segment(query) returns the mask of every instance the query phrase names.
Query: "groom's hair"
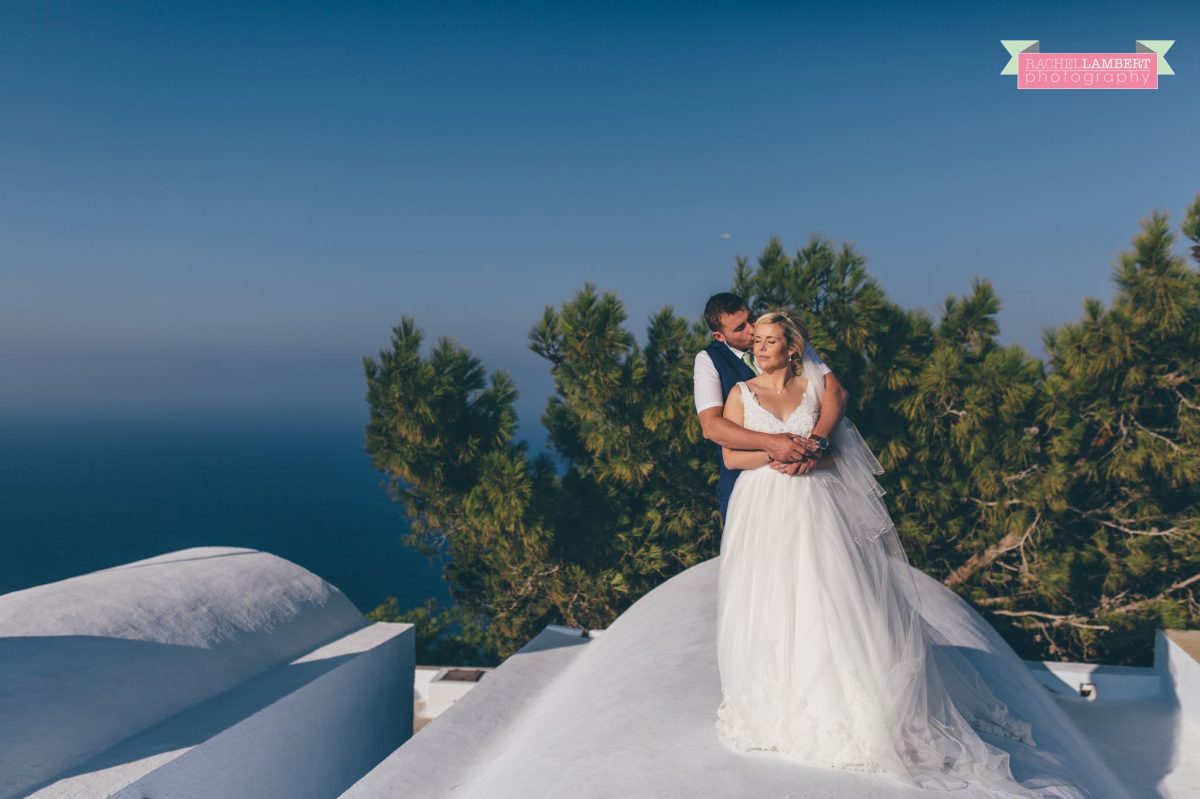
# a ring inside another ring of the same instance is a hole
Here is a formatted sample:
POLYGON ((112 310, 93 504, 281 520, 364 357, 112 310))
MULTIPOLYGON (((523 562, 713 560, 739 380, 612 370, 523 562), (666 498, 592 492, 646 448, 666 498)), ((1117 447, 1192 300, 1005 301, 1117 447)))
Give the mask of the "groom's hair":
POLYGON ((722 327, 720 320, 722 316, 736 313, 744 308, 748 309, 748 305, 744 299, 738 295, 728 292, 722 292, 711 296, 707 301, 704 311, 704 318, 711 332, 721 331, 722 327))

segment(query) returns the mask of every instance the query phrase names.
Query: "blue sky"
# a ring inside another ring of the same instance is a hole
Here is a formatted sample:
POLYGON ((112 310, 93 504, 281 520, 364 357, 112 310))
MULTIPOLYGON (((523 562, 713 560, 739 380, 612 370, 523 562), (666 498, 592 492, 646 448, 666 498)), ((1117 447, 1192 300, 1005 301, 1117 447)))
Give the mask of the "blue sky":
POLYGON ((552 385, 543 362, 526 349, 526 335, 546 304, 559 304, 589 280, 622 296, 639 338, 650 313, 667 304, 695 319, 709 293, 728 288, 736 255, 756 256, 772 234, 794 251, 814 233, 854 244, 889 295, 904 306, 934 309, 978 275, 992 279, 1003 301, 1002 336, 1040 355, 1041 330, 1078 317, 1084 296, 1111 297, 1111 265, 1152 208, 1169 212, 1174 226, 1200 187, 1197 32, 1197 3, 617 4, 38 2, 7 0, 0 10, 0 413, 11 418, 61 413, 276 412, 364 415, 361 357, 386 346, 391 326, 410 313, 430 338, 451 334, 493 368, 508 368, 518 382, 522 423, 530 434, 552 385), (1176 39, 1167 57, 1176 72, 1155 91, 1029 92, 999 74, 1007 60, 1000 39, 1040 39, 1043 52, 1131 52, 1136 39, 1176 39))

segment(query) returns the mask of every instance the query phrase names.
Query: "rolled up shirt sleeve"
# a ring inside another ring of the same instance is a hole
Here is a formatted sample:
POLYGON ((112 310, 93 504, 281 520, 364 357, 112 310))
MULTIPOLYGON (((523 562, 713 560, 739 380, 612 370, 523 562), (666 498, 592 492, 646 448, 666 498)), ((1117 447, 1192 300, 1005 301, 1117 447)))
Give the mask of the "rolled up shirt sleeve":
POLYGON ((694 396, 697 413, 712 407, 724 407, 724 398, 719 375, 710 355, 705 351, 701 351, 696 355, 693 374, 694 388, 694 396))

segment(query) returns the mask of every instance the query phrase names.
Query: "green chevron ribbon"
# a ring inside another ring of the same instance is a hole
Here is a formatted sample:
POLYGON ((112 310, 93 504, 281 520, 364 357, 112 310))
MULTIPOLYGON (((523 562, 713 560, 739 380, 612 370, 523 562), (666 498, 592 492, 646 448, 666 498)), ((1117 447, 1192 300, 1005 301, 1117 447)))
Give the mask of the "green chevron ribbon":
POLYGON ((1174 44, 1174 40, 1138 40, 1136 43, 1136 52, 1153 52, 1157 54, 1157 75, 1175 75, 1174 71, 1166 61, 1165 56, 1166 51, 1174 44))
POLYGON ((1010 60, 1000 74, 1003 75, 1014 75, 1018 74, 1018 55, 1022 52, 1039 52, 1039 47, 1038 40, 1001 40, 1001 43, 1010 54, 1010 60))

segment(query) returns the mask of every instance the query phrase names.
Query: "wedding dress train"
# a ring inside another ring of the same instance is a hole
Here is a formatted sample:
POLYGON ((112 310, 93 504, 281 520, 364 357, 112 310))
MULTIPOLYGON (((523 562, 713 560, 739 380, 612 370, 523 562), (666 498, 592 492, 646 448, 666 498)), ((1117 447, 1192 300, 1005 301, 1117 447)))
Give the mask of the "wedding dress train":
MULTIPOLYGON (((720 742, 733 750, 770 749, 806 764, 886 773, 923 788, 945 790, 979 787, 1004 796, 1083 797, 1069 786, 1029 790, 1013 778, 1007 753, 979 738, 976 729, 1034 746, 1030 725, 1013 716, 961 654, 931 645, 932 634, 913 603, 909 568, 881 501, 871 502, 836 466, 790 477, 766 466, 741 472, 733 490, 721 543, 718 597, 718 661, 723 693, 715 724, 720 742)), ((752 389, 740 382, 747 429, 809 435, 818 417, 820 399, 811 378, 802 403, 783 421, 760 405, 752 389)))

